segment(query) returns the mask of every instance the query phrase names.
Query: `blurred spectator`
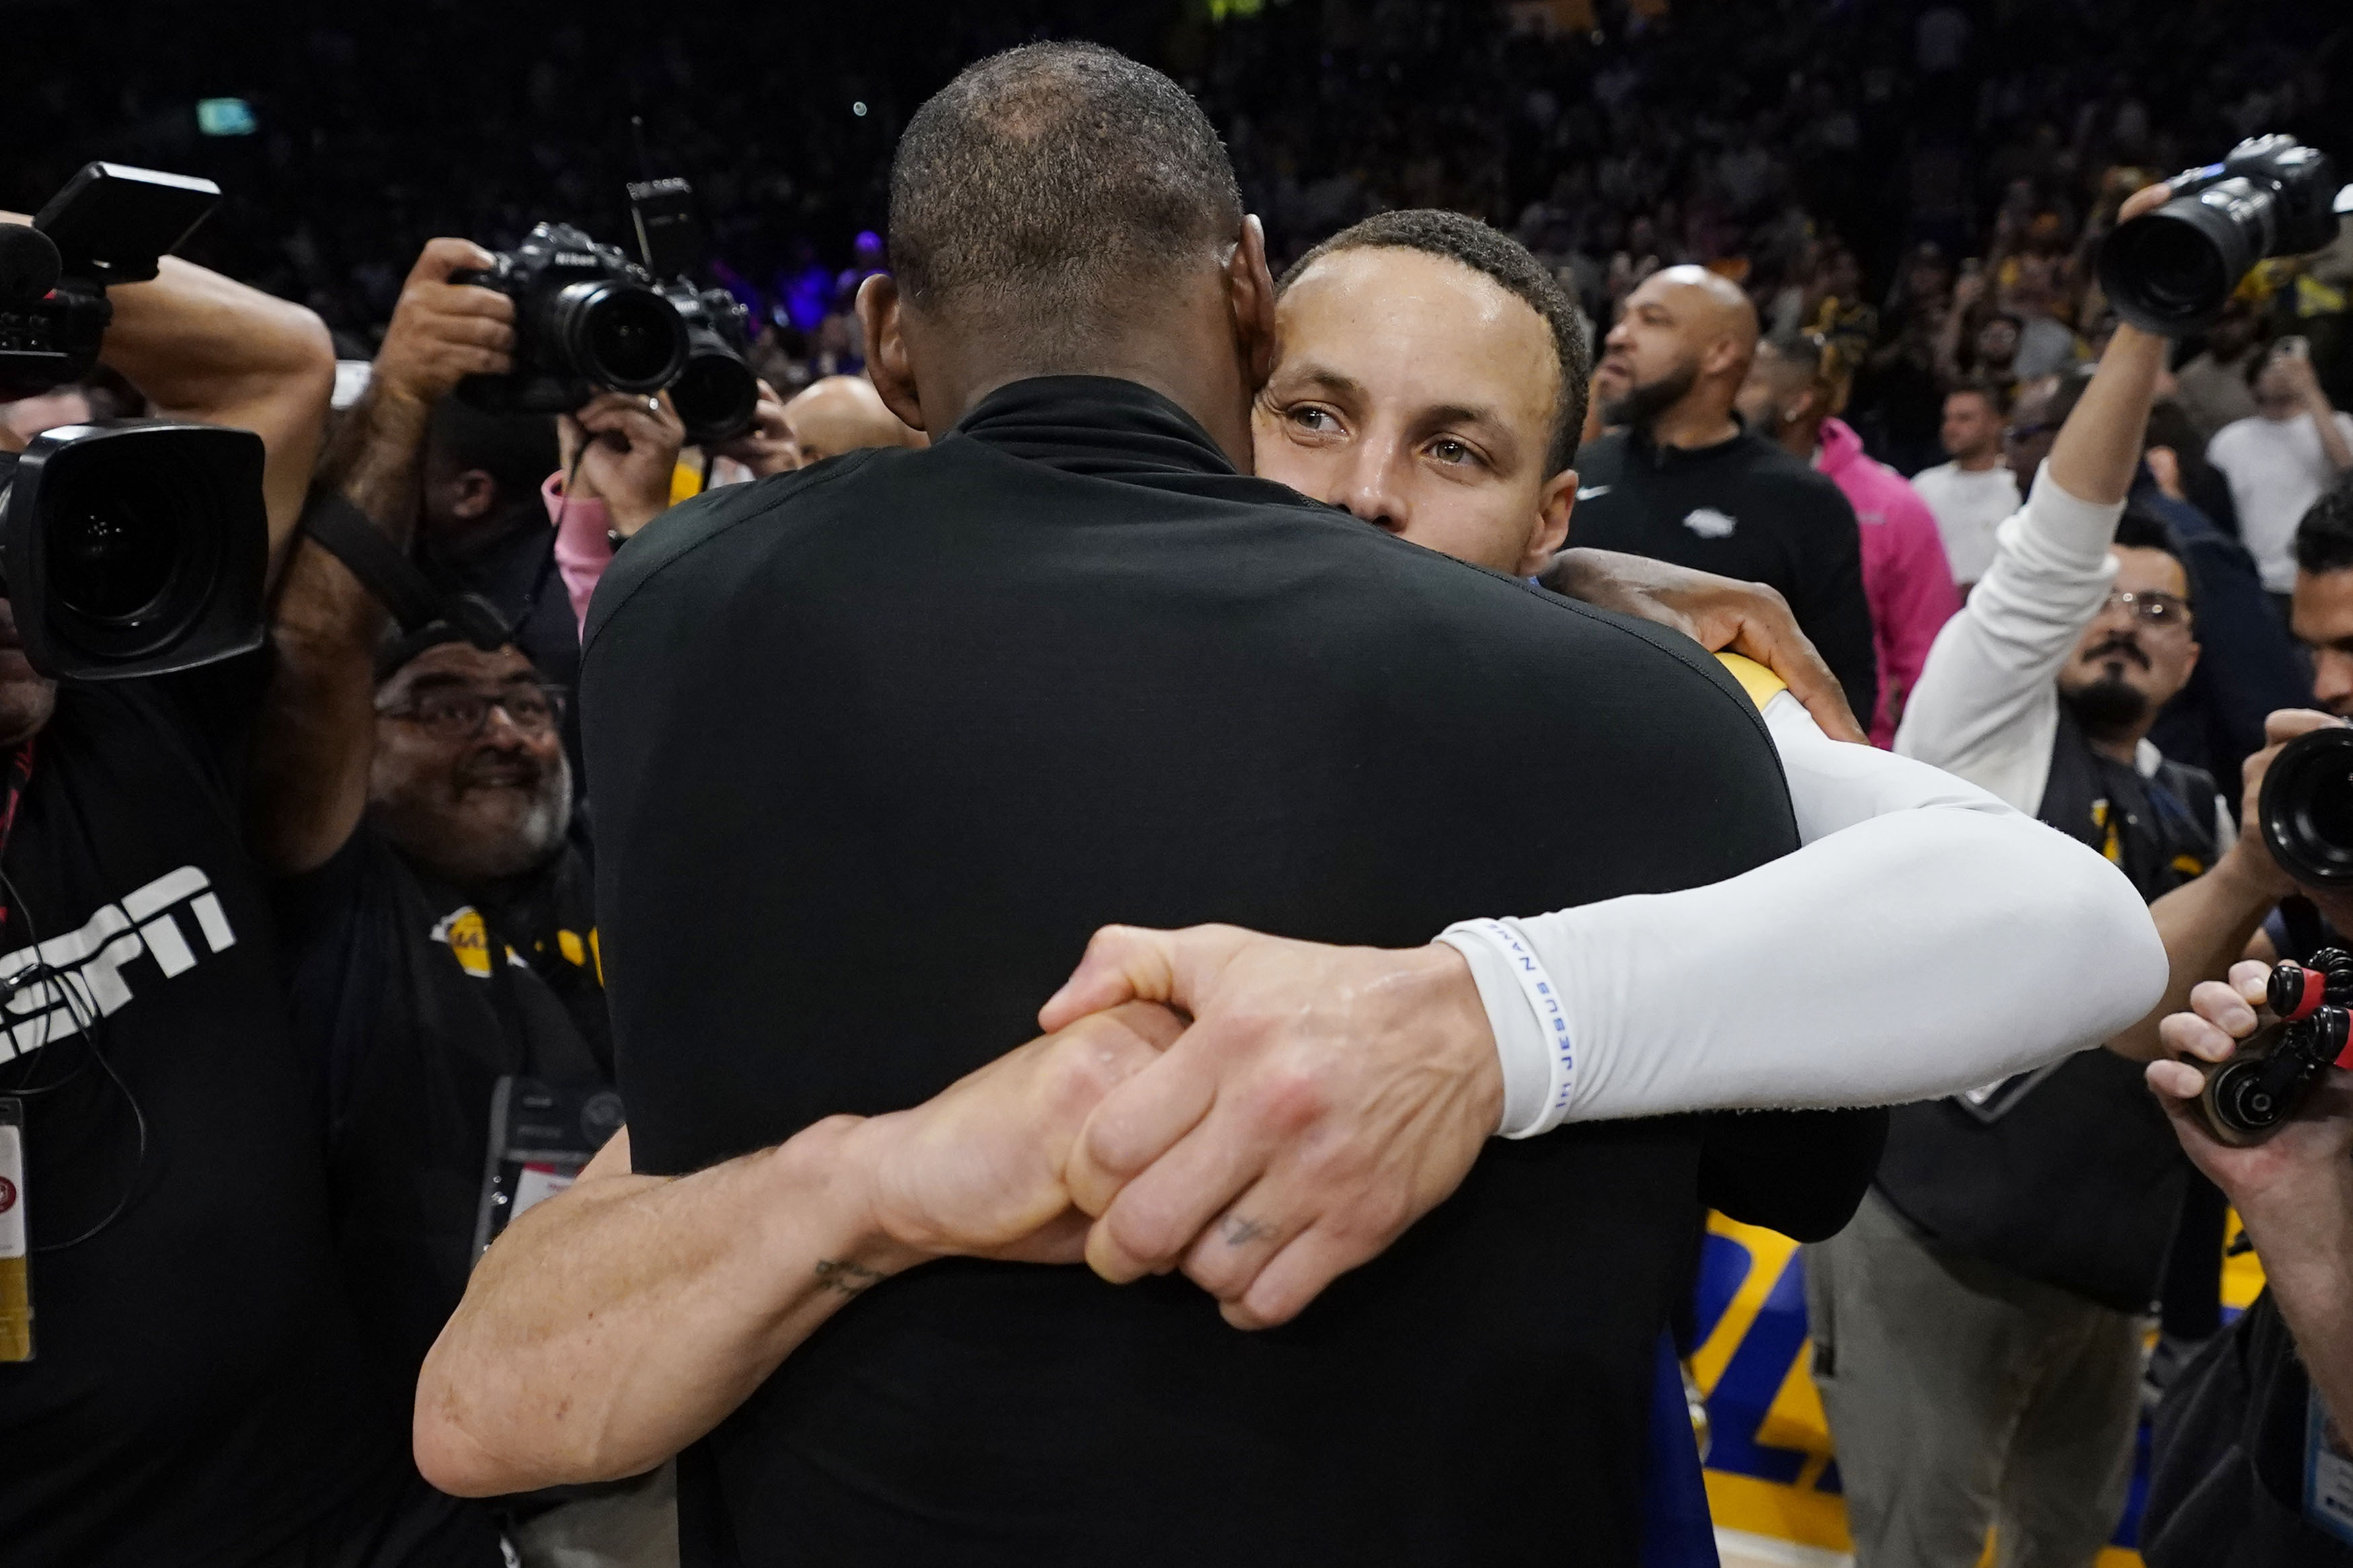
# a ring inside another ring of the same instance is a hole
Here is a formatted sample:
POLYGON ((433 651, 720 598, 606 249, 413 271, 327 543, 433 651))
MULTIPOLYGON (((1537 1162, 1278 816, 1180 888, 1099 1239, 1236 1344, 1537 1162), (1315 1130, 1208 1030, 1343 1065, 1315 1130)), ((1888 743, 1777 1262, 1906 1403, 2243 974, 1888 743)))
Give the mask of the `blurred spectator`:
POLYGON ((2342 718, 2353 719, 2353 478, 2340 477, 2306 513, 2295 537, 2296 577, 2293 598, 2293 633, 2307 651, 2313 663, 2312 705, 2342 718))
POLYGON ((2176 372, 2176 398, 2205 441, 2228 425, 2257 415, 2257 409, 2249 383, 2257 350, 2257 323, 2251 309, 2235 300, 2205 335, 2204 348, 2176 372))
POLYGON ((2353 417, 2332 407, 2315 374, 2302 338, 2283 339, 2262 361, 2252 384, 2257 413, 2223 427, 2211 440, 2206 455, 2227 477, 2239 521, 2241 536, 2254 558, 2267 591, 2283 596, 2291 592, 2295 578, 2293 539, 2298 521, 2337 476, 2353 468, 2353 417))
POLYGON ((1957 386, 1945 396, 1939 439, 1951 460, 1916 474, 1911 482, 1934 513, 1955 582, 1966 595, 1992 561, 1997 526, 2018 510, 2021 494, 2015 476, 2003 461, 2004 426, 1999 395, 1984 382, 1957 386))
POLYGON ((1733 417, 1735 402, 1755 353, 1757 331, 1755 310, 1737 288, 1705 269, 1683 265, 1651 275, 1630 295, 1594 376, 1594 391, 1610 431, 1577 452, 1578 490, 1570 534, 1578 545, 1628 552, 1778 589, 1843 686, 1857 716, 1873 712, 1877 689, 1872 622, 1852 509, 1834 484, 1733 417))
POLYGON ((797 466, 807 466, 844 452, 870 447, 920 447, 927 444, 924 435, 905 426, 885 406, 871 383, 864 375, 834 375, 819 380, 786 404, 783 414, 797 454, 797 466))
POLYGON ((1901 711, 1937 632, 1960 605, 1933 514, 1898 472, 1864 455, 1861 438, 1832 413, 1843 394, 1837 349, 1819 334, 1769 339, 1759 344, 1740 396, 1738 410, 1749 429, 1768 437, 1833 480, 1852 507, 1860 535, 1864 588, 1873 618, 1880 702, 1866 722, 1873 744, 1890 746, 1901 711))

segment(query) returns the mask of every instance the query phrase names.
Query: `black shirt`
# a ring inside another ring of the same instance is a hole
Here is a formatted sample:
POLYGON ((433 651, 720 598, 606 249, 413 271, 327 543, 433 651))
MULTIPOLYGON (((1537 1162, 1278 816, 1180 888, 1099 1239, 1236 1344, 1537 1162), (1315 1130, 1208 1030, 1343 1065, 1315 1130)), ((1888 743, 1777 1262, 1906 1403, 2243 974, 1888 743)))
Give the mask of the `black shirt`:
POLYGON ((2141 1524, 2141 1552, 2151 1568, 2353 1568, 2353 1548, 2308 1521, 2303 1509, 2311 1384, 2284 1319, 2268 1292, 2178 1373, 2156 1415, 2150 1447, 2147 1500, 2141 1524))
POLYGON ((1589 443, 1577 453, 1578 490, 1568 538, 1572 545, 1620 551, 1771 586, 1787 597, 1796 619, 1840 680, 1854 713, 1865 719, 1875 710, 1877 682, 1873 625, 1862 573, 1859 531, 1852 507, 1835 483, 1779 447, 1750 432, 1706 448, 1659 447, 1642 432, 1620 431, 1589 443))
POLYGON ((14 1568, 312 1562, 307 1551, 280 1557, 328 1514, 344 1519, 410 1476, 405 1410, 375 1398, 364 1374, 359 1331, 334 1272, 314 1082, 289 1038, 262 884, 242 847, 233 765, 249 731, 259 671, 252 659, 186 678, 62 689, 5 855, 10 894, 0 974, 22 970, 30 920, 53 963, 78 973, 103 1016, 97 1041, 146 1119, 147 1150, 139 1157, 133 1117, 47 986, 28 987, 9 1001, 0 1094, 43 1083, 59 1087, 27 1099, 27 1213, 35 1248, 69 1239, 100 1221, 129 1185, 129 1205, 90 1240, 31 1258, 37 1360, 0 1366, 0 1555, 14 1568))
MULTIPOLYGON (((1035 1012, 1106 921, 1174 926, 1215 920, 1325 942, 1420 945, 1452 921, 1712 882, 1796 847, 1776 753, 1746 695, 1695 646, 1411 545, 1232 468, 1191 418, 1133 383, 1072 376, 1004 387, 927 452, 864 452, 690 502, 620 552, 594 606, 584 668, 608 984, 638 1169, 680 1173, 779 1141, 825 1115, 907 1107, 1035 1034, 1035 1012)), ((1456 1195, 1278 1331, 1240 1334, 1180 1276, 1113 1288, 1082 1268, 942 1261, 884 1281, 831 1321, 681 1464, 681 1538, 687 1563, 1629 1563, 1654 1357, 1697 1196, 1698 1120, 1588 1125, 1487 1149, 1456 1195)))
POLYGON ((364 825, 324 867, 272 889, 285 942, 285 963, 297 1041, 326 1074, 330 1179, 337 1247, 385 1386, 404 1401, 412 1394, 425 1353, 458 1304, 470 1269, 496 1081, 503 1075, 609 1084, 611 1045, 597 972, 588 866, 569 844, 546 868, 490 895, 469 895, 416 868, 364 825))
MULTIPOLYGON (((2135 1061, 2094 1048, 2010 1080, 1984 1097, 1958 1096, 1895 1108, 1877 1186, 1894 1205, 1938 1245, 2128 1313, 2148 1310, 2175 1235, 2189 1165, 2135 1061)), ((2073 717, 2063 711, 2039 816, 2044 822, 2106 854, 2151 902, 2203 872, 2226 847, 2216 842, 2216 791, 2209 775, 2166 761, 2152 779, 2092 748, 2073 717)))

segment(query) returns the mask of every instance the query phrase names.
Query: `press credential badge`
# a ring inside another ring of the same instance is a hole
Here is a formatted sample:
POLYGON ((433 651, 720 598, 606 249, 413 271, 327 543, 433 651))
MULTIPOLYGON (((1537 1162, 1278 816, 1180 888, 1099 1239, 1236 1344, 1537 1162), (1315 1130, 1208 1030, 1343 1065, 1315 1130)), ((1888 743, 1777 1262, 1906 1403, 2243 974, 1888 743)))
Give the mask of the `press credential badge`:
POLYGON ((0 1363, 30 1361, 33 1352, 28 1247, 26 1232, 22 1102, 13 1098, 0 1098, 0 1363))

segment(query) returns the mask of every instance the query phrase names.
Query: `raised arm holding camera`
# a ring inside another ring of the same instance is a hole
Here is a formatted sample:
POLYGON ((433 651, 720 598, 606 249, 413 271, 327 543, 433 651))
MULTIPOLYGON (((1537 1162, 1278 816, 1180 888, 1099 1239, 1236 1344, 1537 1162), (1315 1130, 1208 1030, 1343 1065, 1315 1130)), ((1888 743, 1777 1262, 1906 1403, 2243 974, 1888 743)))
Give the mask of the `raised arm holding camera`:
POLYGON ((170 415, 236 422, 254 433, 142 424, 41 437, 1 483, 13 547, 5 552, 14 633, 0 654, 0 744, 10 746, 0 810, 0 973, 7 977, 0 1092, 23 1124, 0 1142, 21 1162, 4 1174, 29 1225, 29 1314, 1 1339, 0 1442, 11 1458, 0 1498, 0 1539, 12 1563, 129 1565, 170 1562, 380 1565, 476 1562, 401 1454, 397 1406, 367 1385, 362 1333, 337 1273, 310 1068, 290 1041, 261 877, 243 843, 245 756, 262 676, 259 659, 226 657, 259 646, 265 557, 293 525, 320 439, 334 364, 325 332, 311 313, 167 258, 152 273, 137 237, 169 246, 187 228, 190 183, 106 166, 42 214, 67 283, 29 308, 62 331, 64 372, 86 353, 123 371, 170 415))
MULTIPOLYGON (((259 735, 253 835, 275 884, 298 1043, 325 1071, 329 1174, 344 1271, 369 1336, 370 1372, 387 1394, 405 1398, 485 1243, 548 1179, 521 1187, 503 1153, 526 1114, 564 1129, 575 1168, 619 1122, 585 840, 575 840, 575 777, 560 733, 566 696, 525 657, 511 607, 442 590, 401 552, 433 476, 426 446, 436 409, 513 401, 522 375, 545 374, 547 314, 463 279, 492 258, 466 241, 437 239, 417 260, 371 383, 322 471, 307 538, 291 557, 279 597, 272 677, 259 735)), ((605 390, 564 416, 565 472, 639 522, 667 504, 678 422, 652 395, 605 390)), ((508 1499, 496 1510, 469 1509, 478 1529, 527 1542, 558 1532, 578 1546, 668 1527, 659 1479, 617 1500, 508 1499)), ((534 480, 519 525, 543 586, 553 579, 552 537, 534 480)), ((577 647, 567 603, 556 598, 563 639, 577 647)))

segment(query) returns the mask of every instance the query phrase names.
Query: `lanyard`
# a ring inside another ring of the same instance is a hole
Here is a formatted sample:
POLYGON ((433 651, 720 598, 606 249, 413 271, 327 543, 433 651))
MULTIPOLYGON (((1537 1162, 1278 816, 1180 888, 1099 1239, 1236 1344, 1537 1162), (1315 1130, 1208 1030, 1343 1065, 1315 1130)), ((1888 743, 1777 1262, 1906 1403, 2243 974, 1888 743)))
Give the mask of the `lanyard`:
MULTIPOLYGON (((29 737, 10 752, 6 763, 5 790, 0 795, 0 855, 4 855, 16 822, 19 810, 32 774, 35 756, 35 738, 29 737)), ((13 912, 5 902, 0 902, 0 926, 10 921, 13 912)))

